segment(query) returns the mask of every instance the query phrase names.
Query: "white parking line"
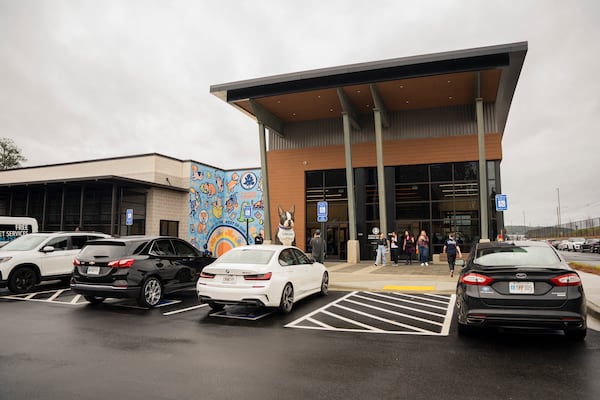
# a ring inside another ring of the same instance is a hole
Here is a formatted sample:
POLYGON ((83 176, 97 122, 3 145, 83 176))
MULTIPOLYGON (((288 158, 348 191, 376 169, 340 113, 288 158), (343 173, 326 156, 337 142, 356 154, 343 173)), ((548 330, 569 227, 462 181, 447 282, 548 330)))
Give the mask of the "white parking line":
POLYGON ((201 304, 199 305, 198 305, 182 309, 180 309, 164 313, 163 314, 164 316, 168 316, 172 315, 189 311, 197 309, 208 306, 208 304, 201 304))

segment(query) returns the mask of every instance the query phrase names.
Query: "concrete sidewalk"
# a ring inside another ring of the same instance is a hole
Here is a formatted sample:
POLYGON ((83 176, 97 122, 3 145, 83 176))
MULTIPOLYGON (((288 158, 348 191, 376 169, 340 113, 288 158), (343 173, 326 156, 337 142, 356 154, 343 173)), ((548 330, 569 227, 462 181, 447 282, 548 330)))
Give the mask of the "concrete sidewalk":
MULTIPOLYGON (((451 294, 455 293, 457 278, 460 267, 455 270, 454 277, 450 277, 447 263, 439 263, 422 266, 416 261, 411 265, 399 264, 395 266, 388 264, 384 267, 374 265, 372 261, 366 261, 356 264, 351 264, 340 262, 325 262, 330 274, 330 290, 386 291, 417 292, 428 292, 444 294, 451 294)), ((600 319, 600 276, 578 271, 583 281, 583 286, 586 294, 588 313, 596 319, 600 319)))

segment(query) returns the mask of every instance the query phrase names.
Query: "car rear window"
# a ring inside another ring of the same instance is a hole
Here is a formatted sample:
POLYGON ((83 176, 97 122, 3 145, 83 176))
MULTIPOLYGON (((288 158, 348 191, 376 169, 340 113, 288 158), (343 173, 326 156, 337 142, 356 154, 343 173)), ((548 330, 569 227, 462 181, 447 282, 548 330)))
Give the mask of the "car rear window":
POLYGON ((272 258, 275 252, 272 250, 245 249, 245 250, 234 251, 230 251, 222 255, 218 260, 218 262, 224 262, 234 264, 268 264, 272 258))
POLYGON ((80 253, 78 257, 81 258, 118 258, 137 254, 142 249, 147 242, 146 241, 140 242, 138 241, 134 242, 112 241, 89 241, 87 245, 80 253))
POLYGON ((497 266, 551 266, 560 263, 560 259, 553 249, 549 247, 535 246, 515 246, 513 247, 497 247, 478 249, 474 261, 478 265, 486 267, 497 266))

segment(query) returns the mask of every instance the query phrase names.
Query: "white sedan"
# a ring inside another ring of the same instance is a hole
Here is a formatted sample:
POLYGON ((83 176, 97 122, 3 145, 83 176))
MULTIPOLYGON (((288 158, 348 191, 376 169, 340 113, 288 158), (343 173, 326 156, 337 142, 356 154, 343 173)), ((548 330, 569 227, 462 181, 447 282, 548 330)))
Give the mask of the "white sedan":
POLYGON ((310 295, 317 293, 324 295, 328 294, 329 277, 328 272, 324 265, 314 261, 298 248, 292 246, 276 245, 250 245, 232 249, 218 258, 215 262, 204 268, 197 283, 197 290, 198 298, 201 303, 206 303, 214 310, 221 310, 225 305, 240 304, 246 304, 255 306, 276 307, 282 312, 289 313, 294 303, 310 295))

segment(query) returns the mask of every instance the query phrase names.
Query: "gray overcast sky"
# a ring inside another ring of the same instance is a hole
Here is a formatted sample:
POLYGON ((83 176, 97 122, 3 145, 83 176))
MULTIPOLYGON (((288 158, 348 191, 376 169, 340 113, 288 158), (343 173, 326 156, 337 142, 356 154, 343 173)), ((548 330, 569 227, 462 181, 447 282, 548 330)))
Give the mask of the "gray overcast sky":
POLYGON ((599 175, 600 127, 600 0, 510 0, 370 1, 366 2, 309 0, 296 1, 108 0, 0 0, 0 137, 12 137, 28 160, 23 166, 30 166, 154 152, 182 159, 191 159, 225 169, 259 167, 258 130, 254 121, 209 93, 210 85, 326 67, 524 41, 528 41, 529 49, 511 108, 503 142, 504 158, 502 165, 503 192, 508 196, 507 224, 548 225, 556 224, 559 192, 563 222, 600 216, 600 180, 599 175))

